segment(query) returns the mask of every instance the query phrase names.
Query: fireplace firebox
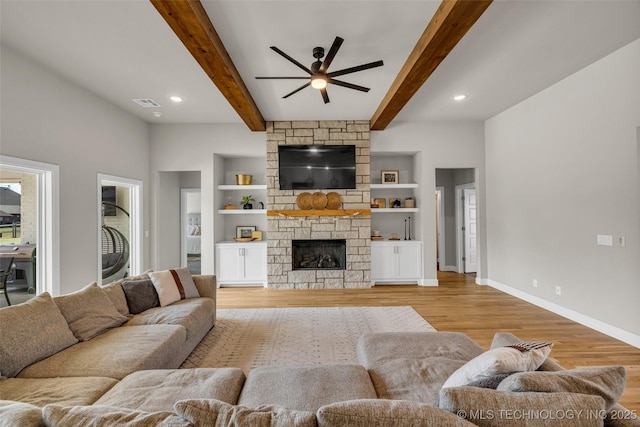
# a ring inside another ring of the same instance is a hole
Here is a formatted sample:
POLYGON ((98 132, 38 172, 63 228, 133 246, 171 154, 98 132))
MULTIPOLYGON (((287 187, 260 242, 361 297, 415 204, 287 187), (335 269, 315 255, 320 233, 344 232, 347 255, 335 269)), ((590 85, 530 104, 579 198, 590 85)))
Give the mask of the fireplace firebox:
POLYGON ((292 240, 292 263, 293 270, 346 270, 346 239, 329 239, 327 240, 292 240))

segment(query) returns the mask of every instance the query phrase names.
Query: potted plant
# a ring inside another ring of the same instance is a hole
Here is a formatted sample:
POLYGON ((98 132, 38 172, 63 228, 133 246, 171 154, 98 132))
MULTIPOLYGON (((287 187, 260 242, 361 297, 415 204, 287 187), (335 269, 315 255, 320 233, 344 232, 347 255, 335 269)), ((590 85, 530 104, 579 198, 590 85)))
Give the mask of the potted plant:
POLYGON ((243 209, 252 209, 253 207, 251 202, 255 201, 255 199, 251 196, 253 195, 245 195, 247 196, 243 196, 242 199, 241 204, 243 205, 243 209))

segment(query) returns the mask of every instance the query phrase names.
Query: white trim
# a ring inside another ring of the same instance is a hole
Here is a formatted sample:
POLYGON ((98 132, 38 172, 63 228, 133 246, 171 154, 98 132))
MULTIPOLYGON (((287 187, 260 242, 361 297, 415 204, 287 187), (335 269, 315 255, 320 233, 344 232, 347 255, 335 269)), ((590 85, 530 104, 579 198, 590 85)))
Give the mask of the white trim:
POLYGON ((475 283, 478 285, 480 285, 484 286, 489 285, 489 279, 476 277, 475 283))
POLYGON ((463 261, 465 244, 464 239, 464 233, 461 231, 464 224, 464 203, 462 203, 463 193, 464 189, 475 189, 475 183, 468 183, 468 184, 455 185, 455 191, 456 197, 455 202, 456 222, 455 226, 456 230, 456 251, 457 273, 464 274, 465 266, 463 261))
POLYGON ((457 272, 457 266, 455 265, 451 265, 449 266, 440 266, 440 271, 446 271, 457 272))
POLYGON ((513 288, 490 279, 488 279, 488 285, 503 292, 540 307, 571 320, 624 342, 637 348, 640 348, 640 336, 593 318, 554 303, 513 288))
POLYGON ((419 285, 422 286, 439 286, 439 282, 438 279, 423 279, 419 281, 419 285))
POLYGON ((47 292, 55 296, 60 294, 60 231, 59 216, 60 212, 59 205, 59 166, 52 164, 0 155, 0 167, 9 170, 37 175, 38 190, 37 215, 38 229, 36 246, 37 250, 36 263, 36 292, 47 292))
POLYGON ((437 221, 437 228, 436 233, 439 233, 438 240, 438 250, 439 256, 437 260, 439 264, 438 266, 441 271, 454 271, 456 270, 445 270, 446 252, 446 234, 445 211, 444 206, 445 190, 445 186, 436 186, 435 190, 438 216, 437 221))
POLYGON ((187 230, 188 226, 187 205, 187 200, 188 194, 197 194, 201 195, 201 188, 181 188, 181 200, 180 213, 181 217, 180 222, 181 232, 180 230, 181 250, 181 266, 187 267, 188 254, 187 253, 187 230))
POLYGON ((138 180, 109 175, 98 173, 97 176, 97 242, 97 273, 98 283, 102 284, 102 260, 101 256, 102 252, 101 240, 102 208, 101 197, 103 185, 111 185, 129 188, 130 198, 129 210, 130 228, 130 275, 134 276, 142 273, 143 269, 142 265, 143 255, 143 182, 138 180))

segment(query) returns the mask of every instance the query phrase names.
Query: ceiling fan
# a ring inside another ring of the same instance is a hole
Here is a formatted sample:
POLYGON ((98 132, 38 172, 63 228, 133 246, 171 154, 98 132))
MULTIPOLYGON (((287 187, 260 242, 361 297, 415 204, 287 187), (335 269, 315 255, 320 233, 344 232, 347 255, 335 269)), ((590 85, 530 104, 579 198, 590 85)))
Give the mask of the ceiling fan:
POLYGON ((286 98, 309 86, 320 90, 325 104, 330 102, 326 88, 327 84, 332 84, 364 92, 369 92, 369 88, 334 79, 334 77, 340 76, 384 65, 382 60, 381 60, 332 72, 327 72, 328 68, 335 57, 344 40, 340 37, 336 37, 324 61, 320 61, 324 56, 324 48, 316 46, 313 50, 313 56, 317 60, 312 63, 310 68, 308 68, 275 46, 271 46, 270 48, 309 74, 309 76, 301 77, 256 77, 256 79, 309 79, 307 83, 282 97, 286 98))

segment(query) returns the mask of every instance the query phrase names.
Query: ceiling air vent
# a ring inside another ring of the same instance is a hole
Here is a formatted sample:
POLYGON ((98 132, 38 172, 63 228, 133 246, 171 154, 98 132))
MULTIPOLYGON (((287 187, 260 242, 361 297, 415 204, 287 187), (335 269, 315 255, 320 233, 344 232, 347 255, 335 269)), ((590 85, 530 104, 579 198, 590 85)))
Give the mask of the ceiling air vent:
POLYGON ((133 99, 134 102, 143 107, 150 108, 154 108, 161 107, 160 105, 151 99, 133 99))

